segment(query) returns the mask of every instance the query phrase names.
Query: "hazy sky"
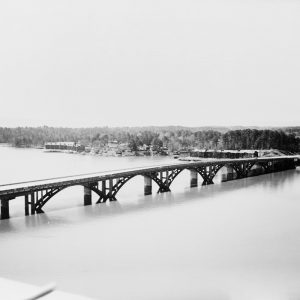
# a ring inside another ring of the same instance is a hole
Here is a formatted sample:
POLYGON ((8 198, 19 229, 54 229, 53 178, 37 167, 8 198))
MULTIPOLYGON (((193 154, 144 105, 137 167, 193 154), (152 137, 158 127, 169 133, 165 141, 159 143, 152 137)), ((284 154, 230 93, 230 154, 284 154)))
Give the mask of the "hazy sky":
POLYGON ((218 125, 300 125, 300 1, 294 0, 235 0, 203 0, 94 0, 50 0, 0 0, 0 126, 35 126, 42 125, 67 126, 95 126, 178 125, 197 126, 218 125))

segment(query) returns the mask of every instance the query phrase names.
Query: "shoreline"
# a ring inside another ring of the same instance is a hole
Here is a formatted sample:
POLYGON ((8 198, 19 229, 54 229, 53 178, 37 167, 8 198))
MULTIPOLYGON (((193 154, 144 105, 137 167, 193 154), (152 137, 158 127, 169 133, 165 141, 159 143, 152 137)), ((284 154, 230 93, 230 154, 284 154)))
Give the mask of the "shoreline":
MULTIPOLYGON (((179 160, 184 161, 197 161, 204 160, 210 158, 210 159, 214 157, 209 157, 187 156, 182 156, 175 154, 169 154, 167 153, 163 155, 159 154, 153 154, 147 155, 140 153, 134 153, 120 154, 110 152, 110 153, 105 152, 100 153, 96 153, 92 151, 88 152, 84 151, 80 152, 73 150, 48 149, 41 146, 27 146, 19 147, 9 143, 0 143, 0 146, 5 147, 9 147, 19 149, 35 149, 42 150, 46 153, 57 153, 74 154, 94 156, 105 157, 168 157, 179 160)), ((285 156, 284 150, 270 149, 260 150, 246 149, 242 149, 241 152, 246 151, 258 151, 260 155, 257 157, 280 156, 285 156)), ((290 153, 287 155, 300 155, 300 153, 290 153)), ((238 151, 236 150, 224 150, 227 151, 238 151)), ((214 158, 217 159, 219 158, 214 158)))
POLYGON ((94 151, 86 152, 85 151, 79 152, 74 150, 70 150, 50 149, 45 149, 44 147, 40 146, 21 146, 23 147, 17 146, 12 145, 14 144, 6 143, 0 143, 0 146, 5 147, 9 147, 17 149, 34 149, 43 150, 43 152, 48 153, 58 153, 75 154, 86 155, 104 157, 173 157, 173 154, 160 155, 160 154, 149 155, 137 154, 132 153, 125 155, 121 155, 109 153, 103 153, 103 154, 92 152, 94 151))

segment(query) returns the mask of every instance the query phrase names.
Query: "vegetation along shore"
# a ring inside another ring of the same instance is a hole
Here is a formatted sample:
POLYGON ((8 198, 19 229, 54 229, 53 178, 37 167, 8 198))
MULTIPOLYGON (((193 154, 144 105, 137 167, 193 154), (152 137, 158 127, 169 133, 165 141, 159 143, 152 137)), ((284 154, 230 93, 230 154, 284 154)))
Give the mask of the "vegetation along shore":
POLYGON ((75 149, 81 149, 79 152, 89 153, 103 155, 108 155, 115 153, 118 155, 162 155, 175 154, 181 152, 188 152, 199 149, 212 150, 235 150, 246 149, 250 150, 277 149, 291 153, 300 153, 300 127, 264 128, 220 127, 181 127, 177 126, 157 127, 104 127, 82 128, 63 128, 42 126, 44 127, 34 127, 0 128, 0 143, 7 143, 16 147, 33 147, 42 148, 48 143, 69 143, 74 145, 75 149))

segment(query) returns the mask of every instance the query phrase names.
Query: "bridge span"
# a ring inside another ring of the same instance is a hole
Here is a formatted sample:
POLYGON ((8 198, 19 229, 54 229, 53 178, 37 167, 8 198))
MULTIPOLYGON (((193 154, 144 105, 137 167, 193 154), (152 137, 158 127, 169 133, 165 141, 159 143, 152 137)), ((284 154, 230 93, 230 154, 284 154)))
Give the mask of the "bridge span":
POLYGON ((108 201, 116 201, 116 195, 126 182, 136 176, 144 176, 144 194, 148 195, 152 194, 152 182, 154 181, 158 186, 158 193, 166 192, 170 192, 170 187, 175 178, 184 170, 190 170, 190 186, 194 187, 198 186, 198 173, 203 180, 202 185, 213 184, 213 180, 215 176, 222 167, 226 167, 229 174, 236 174, 236 179, 248 177, 255 165, 261 167, 263 174, 293 169, 299 164, 300 158, 297 156, 282 156, 280 157, 248 158, 246 159, 212 159, 193 162, 186 162, 170 164, 111 171, 45 179, 0 185, 1 219, 5 219, 9 218, 9 202, 16 198, 24 197, 25 215, 43 213, 43 208, 47 202, 59 192, 69 187, 79 185, 83 186, 84 190, 84 205, 92 205, 92 191, 99 197, 97 203, 102 203, 108 201))

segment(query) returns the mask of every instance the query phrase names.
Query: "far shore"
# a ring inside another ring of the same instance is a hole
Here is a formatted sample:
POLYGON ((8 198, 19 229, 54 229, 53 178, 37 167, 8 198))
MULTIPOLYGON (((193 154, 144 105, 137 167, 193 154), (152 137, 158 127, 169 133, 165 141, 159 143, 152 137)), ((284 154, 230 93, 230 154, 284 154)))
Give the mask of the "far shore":
MULTIPOLYGON (((145 155, 142 151, 138 151, 134 153, 132 152, 119 154, 110 152, 98 153, 91 151, 82 151, 82 152, 71 150, 63 150, 45 149, 44 146, 38 145, 18 146, 8 143, 0 143, 0 146, 5 147, 9 147, 23 149, 37 149, 44 150, 45 153, 62 153, 73 154, 86 155, 104 157, 163 157, 170 157, 184 161, 198 161, 207 159, 211 159, 213 157, 201 157, 186 155, 181 155, 176 152, 166 153, 163 155, 158 153, 145 155)), ((258 155, 259 157, 263 157, 293 155, 299 155, 300 153, 288 153, 288 154, 284 151, 279 150, 275 149, 268 149, 264 150, 257 150, 259 154, 258 155)), ((244 151, 256 151, 254 150, 248 150, 244 149, 239 151, 242 153, 244 151)), ((207 151, 213 151, 212 149, 207 151)), ((235 149, 230 151, 236 151, 235 149)), ((226 150, 229 151, 231 150, 226 150)), ((219 158, 214 158, 217 159, 219 158)))

